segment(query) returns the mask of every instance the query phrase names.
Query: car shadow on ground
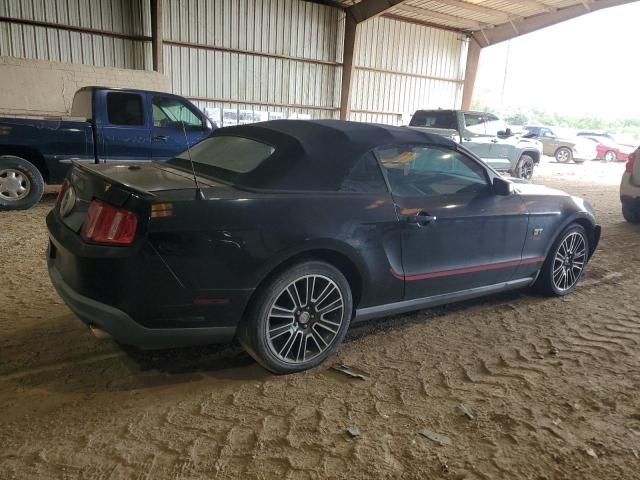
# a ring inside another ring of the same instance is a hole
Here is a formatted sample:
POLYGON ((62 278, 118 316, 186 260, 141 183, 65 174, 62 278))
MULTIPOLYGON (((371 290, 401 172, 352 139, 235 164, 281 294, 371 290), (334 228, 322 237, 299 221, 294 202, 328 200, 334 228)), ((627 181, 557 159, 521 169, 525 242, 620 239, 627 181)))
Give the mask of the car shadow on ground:
MULTIPOLYGON (((66 393, 98 393, 112 391, 132 391, 181 384, 193 384, 207 378, 237 382, 262 380, 272 375, 257 364, 236 340, 230 344, 158 350, 142 350, 118 344, 109 339, 96 339, 81 325, 79 320, 69 313, 35 329, 26 329, 15 335, 5 335, 4 342, 13 352, 17 349, 23 352, 20 365, 12 366, 0 373, 0 384, 9 389, 62 391, 66 393), (57 341, 48 343, 45 356, 39 354, 42 338, 56 338, 57 341)), ((479 306, 497 307, 534 294, 515 291, 356 324, 352 326, 343 342, 345 348, 349 348, 349 344, 367 336, 405 329, 417 324, 427 322, 479 306)), ((324 365, 330 365, 336 362, 330 358, 324 365)))

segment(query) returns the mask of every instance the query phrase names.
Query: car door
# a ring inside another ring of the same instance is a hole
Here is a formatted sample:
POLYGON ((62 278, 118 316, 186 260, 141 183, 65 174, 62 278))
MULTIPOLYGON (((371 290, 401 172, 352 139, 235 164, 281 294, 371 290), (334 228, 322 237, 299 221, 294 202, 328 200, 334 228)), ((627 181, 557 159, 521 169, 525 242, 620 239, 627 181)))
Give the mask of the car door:
POLYGON ((512 167, 512 161, 515 148, 513 141, 513 137, 508 137, 507 132, 508 128, 504 121, 492 114, 486 114, 487 121, 485 126, 487 134, 491 136, 491 142, 488 160, 486 162, 496 169, 501 171, 510 170, 512 167))
POLYGON ((485 113, 467 112, 462 112, 461 144, 473 152, 482 159, 486 161, 490 159, 491 142, 492 138, 486 131, 486 123, 487 119, 485 113))
POLYGON ((186 150, 187 146, 191 146, 205 138, 210 132, 205 119, 195 108, 175 96, 154 94, 151 99, 152 130, 151 137, 151 147, 154 160, 167 160, 186 150))
POLYGON ((494 194, 486 168, 474 159, 456 150, 426 145, 401 145, 382 148, 375 151, 388 181, 398 214, 401 243, 403 272, 392 272, 394 276, 405 281, 405 300, 413 299, 460 291, 507 281, 511 278, 520 262, 528 225, 528 216, 524 203, 517 194, 503 196, 494 194))
POLYGON ((151 156, 150 139, 150 124, 145 113, 146 94, 142 92, 112 91, 105 90, 100 92, 98 104, 104 106, 98 116, 99 122, 98 156, 102 161, 149 160, 151 156))
POLYGON ((554 156, 556 151, 560 144, 556 136, 553 131, 548 128, 541 128, 539 140, 543 143, 543 151, 544 155, 550 156, 554 156))

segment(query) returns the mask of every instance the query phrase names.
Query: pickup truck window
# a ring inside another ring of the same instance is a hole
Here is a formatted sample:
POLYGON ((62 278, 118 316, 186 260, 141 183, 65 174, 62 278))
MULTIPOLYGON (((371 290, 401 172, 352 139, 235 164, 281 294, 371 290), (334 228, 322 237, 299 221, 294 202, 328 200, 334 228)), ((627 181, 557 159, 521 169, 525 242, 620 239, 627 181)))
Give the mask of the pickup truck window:
POLYGON ((448 111, 416 111, 410 122, 410 126, 417 127, 422 127, 446 129, 450 129, 457 130, 457 126, 455 113, 448 111))
POLYGON ((486 135, 486 119, 484 114, 468 113, 464 113, 464 119, 465 127, 470 131, 476 134, 482 135, 486 135))
POLYGON ((79 117, 89 119, 93 118, 92 107, 92 90, 87 89, 85 90, 79 90, 75 95, 73 99, 71 111, 71 117, 79 117))
POLYGON ((130 126, 140 126, 144 124, 143 108, 141 95, 132 93, 116 92, 107 92, 107 114, 109 123, 113 125, 130 126))
POLYGON ((154 96, 152 102, 153 123, 154 127, 181 127, 183 122, 185 127, 203 127, 203 120, 199 117, 184 103, 174 98, 158 96, 154 96))
POLYGON ((235 173, 247 173, 253 170, 274 153, 275 148, 266 144, 246 138, 235 136, 224 136, 220 135, 210 137, 190 148, 190 152, 185 151, 175 158, 188 161, 191 156, 193 163, 225 170, 235 173))

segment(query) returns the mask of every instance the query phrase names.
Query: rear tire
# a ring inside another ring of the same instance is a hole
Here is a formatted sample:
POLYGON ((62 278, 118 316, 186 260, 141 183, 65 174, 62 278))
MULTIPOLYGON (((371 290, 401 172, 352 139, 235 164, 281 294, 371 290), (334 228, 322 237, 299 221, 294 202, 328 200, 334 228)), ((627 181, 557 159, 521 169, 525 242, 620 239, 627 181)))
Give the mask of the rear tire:
POLYGON ((547 296, 563 296, 569 294, 575 289, 585 270, 589 255, 589 241, 585 228, 578 224, 574 223, 567 226, 554 242, 551 248, 535 283, 534 288, 547 296))
POLYGON ((627 201, 622 201, 622 213, 624 218, 628 223, 635 224, 640 224, 640 209, 637 205, 639 203, 634 203, 627 201))
POLYGON ((348 282, 342 273, 330 264, 318 261, 308 261, 294 266, 279 274, 258 292, 238 330, 238 339, 248 353, 264 368, 276 374, 294 373, 315 367, 331 356, 344 337, 349 327, 353 310, 352 293, 348 282))
POLYGON ((20 157, 14 156, 0 156, 0 210, 23 210, 31 208, 39 202, 44 192, 44 181, 42 176, 38 169, 30 162, 20 157))
POLYGON ((613 151, 607 151, 604 156, 604 161, 607 162, 613 162, 617 161, 617 156, 615 152, 613 151))
POLYGON ((566 163, 570 162, 573 158, 573 154, 571 150, 569 148, 565 147, 561 147, 556 150, 554 157, 555 156, 557 162, 562 163, 566 163))

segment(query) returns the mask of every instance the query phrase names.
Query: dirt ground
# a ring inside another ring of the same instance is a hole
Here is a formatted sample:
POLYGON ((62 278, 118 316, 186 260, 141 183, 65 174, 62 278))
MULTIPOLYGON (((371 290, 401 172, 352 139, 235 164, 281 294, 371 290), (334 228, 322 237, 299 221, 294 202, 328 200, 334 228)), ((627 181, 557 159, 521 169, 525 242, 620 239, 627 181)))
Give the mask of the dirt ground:
POLYGON ((328 478, 479 479, 640 479, 640 325, 639 294, 640 228, 625 224, 620 213, 617 185, 624 165, 593 162, 582 165, 546 163, 537 170, 535 180, 586 197, 596 208, 604 235, 584 281, 574 294, 561 299, 548 299, 523 291, 387 319, 353 329, 333 360, 321 367, 302 374, 278 377, 266 373, 236 346, 147 353, 125 350, 108 340, 96 340, 57 297, 45 270, 46 232, 43 219, 55 200, 51 194, 33 211, 0 213, 0 479, 169 479, 233 478, 322 479, 328 478), (368 374, 366 380, 349 378, 329 368, 335 362, 357 367, 368 374), (424 428, 446 437, 437 442, 419 434, 424 428), (361 434, 353 438, 346 429, 357 427, 361 434))

